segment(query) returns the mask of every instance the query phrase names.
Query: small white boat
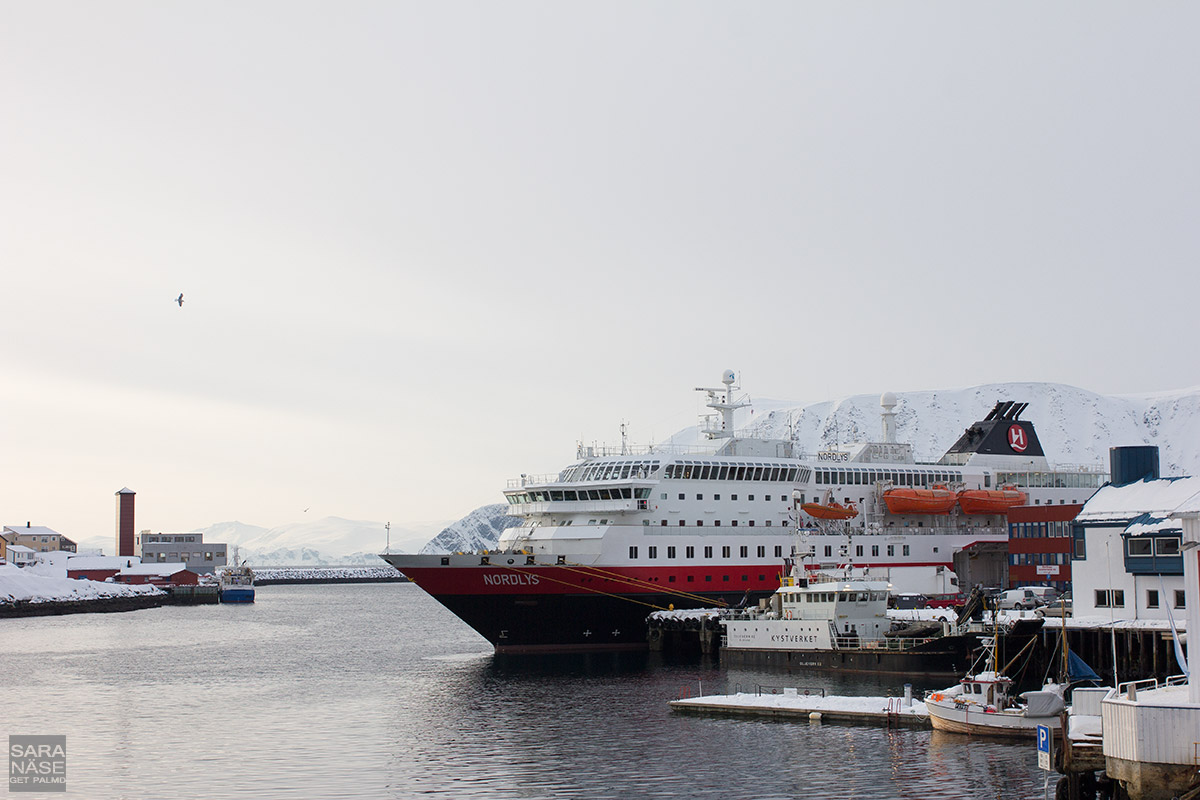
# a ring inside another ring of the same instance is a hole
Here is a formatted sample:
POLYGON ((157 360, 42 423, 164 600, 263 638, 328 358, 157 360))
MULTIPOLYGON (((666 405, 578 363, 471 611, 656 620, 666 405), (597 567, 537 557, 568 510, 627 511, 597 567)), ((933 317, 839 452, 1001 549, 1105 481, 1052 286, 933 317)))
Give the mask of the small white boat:
POLYGON ((984 671, 964 678, 959 685, 927 695, 925 702, 934 729, 966 734, 1023 737, 1034 738, 1038 725, 1045 725, 1055 732, 1061 728, 1061 716, 1064 709, 1063 686, 1056 684, 1047 684, 1042 690, 1026 692, 1019 696, 1024 702, 1010 697, 1011 679, 994 671, 984 671))

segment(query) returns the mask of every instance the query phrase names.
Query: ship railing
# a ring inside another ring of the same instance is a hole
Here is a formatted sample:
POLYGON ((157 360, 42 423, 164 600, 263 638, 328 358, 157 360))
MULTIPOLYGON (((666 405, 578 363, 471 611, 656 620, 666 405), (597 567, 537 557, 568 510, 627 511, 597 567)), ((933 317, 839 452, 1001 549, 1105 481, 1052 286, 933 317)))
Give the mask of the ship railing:
POLYGON ((914 638, 900 637, 868 640, 864 641, 860 637, 843 635, 835 638, 834 643, 837 650, 852 650, 872 652, 900 652, 911 649, 935 640, 935 638, 914 638))

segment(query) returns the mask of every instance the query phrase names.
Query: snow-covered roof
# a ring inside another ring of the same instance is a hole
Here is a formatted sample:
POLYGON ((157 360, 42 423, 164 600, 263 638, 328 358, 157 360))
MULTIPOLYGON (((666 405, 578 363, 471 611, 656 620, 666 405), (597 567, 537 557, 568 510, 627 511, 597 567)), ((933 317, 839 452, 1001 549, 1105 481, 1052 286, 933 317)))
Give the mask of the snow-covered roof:
POLYGON ((82 570, 123 569, 130 563, 136 565, 141 563, 140 557, 136 556, 78 556, 68 558, 66 568, 71 571, 82 570))
POLYGON ((154 575, 169 576, 189 568, 186 563, 154 563, 152 564, 136 564, 131 567, 123 567, 120 571, 120 575, 154 575))
POLYGON ((1200 475, 1176 478, 1163 478, 1151 480, 1143 480, 1120 486, 1109 484, 1099 489, 1084 505, 1076 520, 1080 522, 1128 521, 1147 512, 1162 516, 1172 513, 1182 504, 1200 492, 1200 475))
POLYGON ((29 526, 18 525, 14 526, 4 526, 4 532, 20 535, 59 535, 59 533, 51 528, 44 526, 29 526))
POLYGON ((1125 533, 1134 536, 1142 535, 1159 534, 1166 532, 1182 532, 1182 522, 1176 518, 1163 514, 1144 513, 1138 516, 1125 528, 1125 533))
POLYGON ((8 546, 7 550, 10 554, 21 553, 35 553, 36 551, 29 547, 22 545, 13 544, 8 546))
POLYGON ((1174 513, 1179 514, 1193 514, 1200 513, 1200 492, 1197 493, 1182 503, 1174 509, 1174 513))

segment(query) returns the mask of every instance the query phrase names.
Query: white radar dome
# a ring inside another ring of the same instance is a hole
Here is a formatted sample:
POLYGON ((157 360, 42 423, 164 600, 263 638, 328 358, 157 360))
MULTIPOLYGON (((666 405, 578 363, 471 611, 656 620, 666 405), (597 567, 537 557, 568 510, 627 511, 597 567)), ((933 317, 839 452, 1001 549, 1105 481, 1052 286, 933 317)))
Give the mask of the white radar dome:
POLYGON ((898 401, 896 395, 891 392, 886 392, 881 395, 880 401, 880 405, 885 408, 890 408, 896 406, 898 401))
POLYGON ((735 381, 735 371, 727 369, 723 372, 722 379, 722 383, 728 385, 732 385, 735 381))

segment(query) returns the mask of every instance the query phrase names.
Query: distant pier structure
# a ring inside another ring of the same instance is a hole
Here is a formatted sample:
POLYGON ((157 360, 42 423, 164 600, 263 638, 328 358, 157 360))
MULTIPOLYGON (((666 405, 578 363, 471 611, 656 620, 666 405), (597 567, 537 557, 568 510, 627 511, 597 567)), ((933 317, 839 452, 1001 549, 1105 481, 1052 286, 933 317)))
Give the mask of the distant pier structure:
POLYGON ((116 541, 116 555, 123 557, 141 555, 136 552, 135 535, 135 517, 134 512, 135 492, 127 488, 123 488, 116 492, 117 502, 116 541))

